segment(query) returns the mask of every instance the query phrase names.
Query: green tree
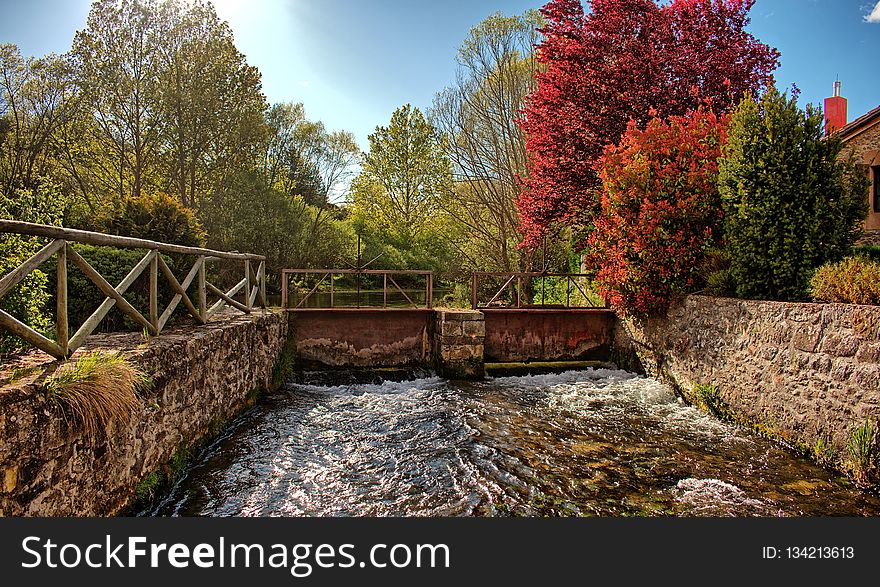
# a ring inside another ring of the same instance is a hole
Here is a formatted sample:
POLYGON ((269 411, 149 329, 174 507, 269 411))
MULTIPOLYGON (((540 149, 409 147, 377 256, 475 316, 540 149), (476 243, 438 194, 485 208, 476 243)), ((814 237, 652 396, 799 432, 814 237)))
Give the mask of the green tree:
POLYGON ((92 139, 102 156, 100 163, 105 171, 97 177, 102 181, 101 190, 108 194, 116 192, 120 199, 130 196, 139 197, 150 182, 151 174, 156 168, 161 135, 159 92, 159 37, 155 24, 156 0, 96 0, 89 14, 86 28, 77 32, 74 38, 71 55, 83 99, 81 103, 91 111, 95 121, 96 136, 92 139))
POLYGON ((520 220, 516 203, 521 190, 520 178, 527 174, 524 132, 515 122, 528 96, 534 89, 537 65, 534 49, 543 19, 538 11, 532 10, 518 16, 492 15, 472 29, 458 51, 458 80, 436 96, 430 114, 431 120, 448 140, 447 152, 451 160, 455 187, 443 201, 443 208, 460 228, 449 234, 465 265, 472 269, 493 269, 501 271, 531 270, 535 251, 517 248, 524 235, 519 231, 520 220))
POLYGON ((328 206, 333 198, 345 190, 360 151, 353 134, 344 131, 328 132, 323 123, 307 120, 302 103, 282 103, 273 105, 266 114, 267 122, 271 131, 264 158, 263 168, 269 184, 285 193, 301 196, 306 203, 321 207, 328 206))
POLYGON ((23 59, 16 45, 0 44, 0 192, 8 196, 18 189, 32 190, 38 188, 42 178, 50 174, 53 167, 53 135, 64 120, 67 105, 66 96, 69 85, 65 63, 61 58, 51 55, 37 59, 23 59))
POLYGON ((743 297, 788 300, 806 299, 810 279, 815 269, 827 262, 840 261, 860 234, 866 209, 867 184, 863 173, 859 173, 851 161, 841 160, 842 141, 835 137, 824 137, 822 112, 809 105, 804 111, 798 108, 795 95, 780 92, 773 88, 759 99, 745 98, 730 117, 727 141, 719 167, 719 188, 725 212, 724 235, 731 262, 731 273, 736 282, 737 294, 743 297))
POLYGON ((162 173, 168 193, 175 194, 186 207, 199 208, 207 194, 227 175, 253 166, 269 130, 263 118, 267 105, 261 90, 261 72, 246 62, 245 56, 236 48, 232 31, 226 22, 219 19, 213 6, 205 1, 164 0, 153 18, 157 38, 158 104, 163 143, 162 173))
POLYGON ((373 225, 376 229, 399 242, 412 243, 432 228, 442 199, 451 186, 451 168, 446 152, 447 142, 426 119, 420 110, 408 104, 394 111, 389 126, 377 128, 369 137, 370 150, 362 156, 362 171, 352 184, 352 197, 355 217, 373 225))

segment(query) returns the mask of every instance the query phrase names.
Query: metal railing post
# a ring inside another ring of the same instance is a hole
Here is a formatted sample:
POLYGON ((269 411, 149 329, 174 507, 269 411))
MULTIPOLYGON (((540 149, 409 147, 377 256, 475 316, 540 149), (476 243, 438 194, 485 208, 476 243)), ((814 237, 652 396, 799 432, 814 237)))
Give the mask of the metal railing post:
POLYGON ((477 309, 477 273, 472 273, 472 290, 471 295, 472 309, 477 309))

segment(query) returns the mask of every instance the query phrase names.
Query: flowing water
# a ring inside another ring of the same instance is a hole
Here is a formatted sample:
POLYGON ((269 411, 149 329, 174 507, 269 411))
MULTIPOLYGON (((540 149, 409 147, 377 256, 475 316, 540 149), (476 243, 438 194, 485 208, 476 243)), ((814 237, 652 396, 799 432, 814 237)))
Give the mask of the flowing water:
POLYGON ((880 515, 880 498, 850 487, 844 480, 796 456, 782 446, 719 421, 683 404, 665 384, 621 371, 600 369, 545 375, 494 378, 479 382, 450 382, 434 377, 402 382, 360 383, 332 386, 290 384, 263 399, 204 453, 152 514, 156 515, 341 516, 601 515, 606 516, 654 515, 719 516, 880 515))

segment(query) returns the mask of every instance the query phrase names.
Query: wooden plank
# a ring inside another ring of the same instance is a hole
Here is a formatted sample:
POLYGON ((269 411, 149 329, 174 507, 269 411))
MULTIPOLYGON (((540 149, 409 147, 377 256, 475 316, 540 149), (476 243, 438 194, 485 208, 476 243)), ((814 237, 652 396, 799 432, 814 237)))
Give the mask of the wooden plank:
POLYGON ((159 254, 153 256, 150 264, 149 285, 149 320, 157 335, 160 331, 159 325, 158 302, 158 264, 159 254))
POLYGON ((24 340, 33 346, 49 354, 58 359, 62 359, 66 358, 66 354, 59 345, 34 330, 0 309, 0 326, 8 331, 24 340))
POLYGON ((182 300, 190 314, 201 323, 205 323, 202 319, 200 311, 196 308, 186 293, 186 291, 200 270, 201 257, 196 263, 189 272, 182 284, 178 282, 173 273, 161 257, 159 255, 159 265, 166 279, 176 293, 162 315, 159 320, 159 331, 163 328, 181 300, 182 300))
POLYGON ((68 253, 73 262, 106 296, 115 300, 121 310, 145 328, 153 335, 157 334, 151 323, 120 294, 82 257, 72 248, 69 248, 68 253))
POLYGON ((268 306, 267 302, 266 291, 266 270, 265 261, 261 261, 259 265, 258 272, 260 279, 259 284, 260 282, 259 290, 260 288, 260 299, 261 305, 264 309, 268 306))
POLYGON ((225 259, 250 260, 265 260, 265 256, 250 254, 218 251, 197 247, 191 247, 129 237, 124 237, 93 232, 11 220, 0 220, 0 232, 26 235, 77 242, 100 246, 110 246, 122 248, 135 248, 157 250, 162 252, 212 256, 225 259))
POLYGON ((251 295, 248 301, 248 306, 252 311, 255 304, 257 298, 259 294, 259 287, 253 286, 251 291, 251 295))
POLYGON ((64 240, 55 240, 44 247, 39 251, 21 264, 15 269, 0 279, 0 298, 4 295, 25 277, 47 260, 58 251, 65 246, 64 240))
MULTIPOLYGON (((226 301, 221 298, 207 310, 207 316, 209 317, 222 309, 226 305, 226 301)), ((244 284, 244 279, 235 286, 226 294, 229 298, 235 295, 240 291, 244 284)), ((206 280, 206 291, 208 283, 206 280)))
MULTIPOLYGON (((100 306, 93 313, 83 324, 70 340, 69 352, 73 352, 83 344, 87 336, 91 334, 97 327, 100 322, 106 315, 116 305, 116 299, 109 298, 104 300, 100 306)), ((114 290, 120 295, 124 294, 134 282, 143 272, 150 263, 153 256, 157 255, 156 251, 150 251, 141 260, 120 283, 114 290)))
POLYGON ((207 321, 208 316, 207 311, 206 286, 206 264, 205 266, 206 257, 202 256, 199 259, 198 282, 199 310, 200 317, 203 324, 207 321))
POLYGON ((281 274, 281 287, 282 291, 281 308, 286 310, 288 306, 288 287, 289 275, 288 271, 283 270, 281 274))
POLYGON ((251 294, 251 276, 250 261, 245 259, 244 264, 245 282, 244 296, 248 312, 252 309, 252 304, 250 300, 251 294))
POLYGON ((65 356, 68 356, 69 344, 68 305, 67 278, 67 258, 66 251, 67 245, 62 241, 65 244, 57 251, 56 266, 56 342, 65 356))
POLYGON ((250 313, 250 309, 246 305, 234 300, 231 296, 238 292, 244 285, 245 280, 243 279, 238 285, 227 293, 224 292, 209 282, 206 282, 206 287, 213 293, 221 298, 225 303, 246 313, 250 313))

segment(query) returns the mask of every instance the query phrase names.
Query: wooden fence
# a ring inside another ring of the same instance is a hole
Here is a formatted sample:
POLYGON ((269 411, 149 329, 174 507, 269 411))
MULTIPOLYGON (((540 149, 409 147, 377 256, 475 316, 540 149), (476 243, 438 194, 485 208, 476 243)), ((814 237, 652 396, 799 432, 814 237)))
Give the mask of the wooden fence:
POLYGON ((158 336, 181 301, 198 324, 204 324, 214 314, 228 305, 249 314, 258 300, 260 307, 266 308, 266 286, 265 257, 257 255, 221 251, 163 243, 147 240, 10 220, 0 220, 0 232, 50 239, 48 244, 9 273, 0 278, 0 299, 29 274, 54 256, 56 260, 57 306, 56 335, 54 341, 0 309, 0 326, 35 347, 59 359, 66 358, 80 347, 114 306, 140 325, 152 336, 158 336), (71 242, 102 246, 147 250, 146 254, 115 288, 71 246, 71 242), (67 285, 68 261, 78 268, 107 297, 71 337, 69 331, 67 301, 68 296, 67 285), (244 262, 244 278, 229 290, 225 292, 206 280, 205 263, 218 260, 232 260, 244 262), (138 278, 149 267, 149 309, 146 317, 122 296, 138 278), (159 253, 195 255, 194 264, 182 281, 178 280, 159 253), (160 271, 175 294, 161 315, 158 306, 158 276, 160 271), (186 292, 196 279, 198 297, 195 304, 186 292), (219 299, 208 308, 207 298, 209 292, 219 299), (234 299, 243 290, 242 301, 234 299))

